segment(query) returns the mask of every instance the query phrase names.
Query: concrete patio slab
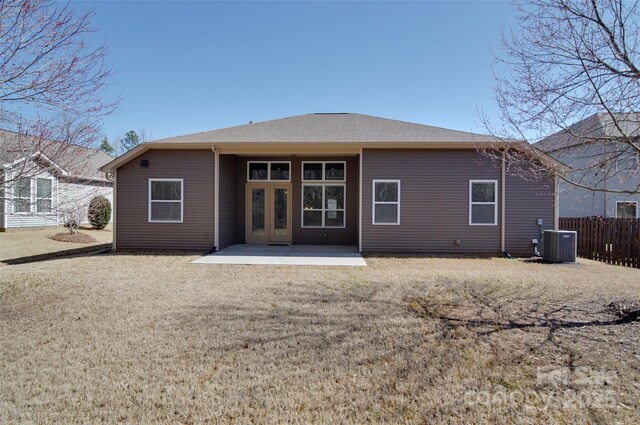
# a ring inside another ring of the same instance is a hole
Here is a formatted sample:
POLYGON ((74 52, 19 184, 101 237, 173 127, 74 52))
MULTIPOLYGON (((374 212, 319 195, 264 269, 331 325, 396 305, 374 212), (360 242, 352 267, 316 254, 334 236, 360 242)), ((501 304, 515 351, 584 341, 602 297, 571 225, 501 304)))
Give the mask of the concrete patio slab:
POLYGON ((264 245, 237 244, 190 262, 196 264, 227 264, 250 265, 300 265, 323 266, 368 266, 355 246, 325 245, 327 246, 308 245, 269 246, 264 245))

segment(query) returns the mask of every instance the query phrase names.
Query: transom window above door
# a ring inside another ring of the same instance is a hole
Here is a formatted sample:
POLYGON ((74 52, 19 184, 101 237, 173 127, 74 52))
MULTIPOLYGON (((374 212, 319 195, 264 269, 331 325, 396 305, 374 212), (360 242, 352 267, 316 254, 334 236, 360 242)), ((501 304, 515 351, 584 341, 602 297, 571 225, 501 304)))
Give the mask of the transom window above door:
POLYGON ((302 181, 346 181, 346 161, 302 161, 302 181))
POLYGON ((247 168, 247 181, 290 181, 291 177, 290 174, 291 162, 281 161, 248 161, 247 168))

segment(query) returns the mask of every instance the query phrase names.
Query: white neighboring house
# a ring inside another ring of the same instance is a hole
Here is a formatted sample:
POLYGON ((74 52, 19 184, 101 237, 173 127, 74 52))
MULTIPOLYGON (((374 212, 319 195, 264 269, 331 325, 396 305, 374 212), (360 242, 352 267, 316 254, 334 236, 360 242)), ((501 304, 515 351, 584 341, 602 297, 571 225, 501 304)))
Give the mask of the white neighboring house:
POLYGON ((88 223, 87 211, 90 200, 97 195, 105 196, 113 204, 113 182, 99 168, 112 160, 110 156, 100 150, 48 141, 31 149, 24 149, 24 142, 16 143, 21 134, 0 129, 0 231, 24 228, 34 228, 56 226, 63 226, 67 218, 74 214, 81 217, 81 223, 88 223))

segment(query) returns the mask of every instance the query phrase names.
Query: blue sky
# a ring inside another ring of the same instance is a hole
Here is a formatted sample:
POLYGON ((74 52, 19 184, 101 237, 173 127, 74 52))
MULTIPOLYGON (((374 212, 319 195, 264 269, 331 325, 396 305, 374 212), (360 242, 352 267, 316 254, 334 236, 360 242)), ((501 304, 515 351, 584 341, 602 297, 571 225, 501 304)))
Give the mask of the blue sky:
POLYGON ((105 95, 109 97, 121 96, 120 112, 105 121, 104 131, 111 141, 131 129, 144 129, 153 139, 312 112, 356 112, 464 130, 483 131, 477 114, 480 107, 490 114, 496 114, 490 92, 493 82, 491 49, 498 49, 501 29, 509 30, 514 23, 513 7, 505 2, 237 2, 102 1, 73 3, 76 7, 95 9, 94 23, 109 47, 111 63, 118 72, 105 95))

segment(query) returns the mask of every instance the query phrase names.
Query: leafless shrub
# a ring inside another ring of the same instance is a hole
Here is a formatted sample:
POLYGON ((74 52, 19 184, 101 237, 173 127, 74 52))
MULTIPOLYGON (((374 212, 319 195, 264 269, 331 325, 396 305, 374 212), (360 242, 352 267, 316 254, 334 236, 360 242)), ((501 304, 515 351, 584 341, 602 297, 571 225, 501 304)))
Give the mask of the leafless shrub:
POLYGON ((61 210, 61 215, 64 226, 69 232, 71 234, 76 234, 82 220, 84 212, 78 208, 69 208, 61 210))

